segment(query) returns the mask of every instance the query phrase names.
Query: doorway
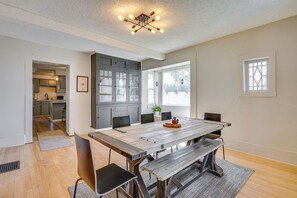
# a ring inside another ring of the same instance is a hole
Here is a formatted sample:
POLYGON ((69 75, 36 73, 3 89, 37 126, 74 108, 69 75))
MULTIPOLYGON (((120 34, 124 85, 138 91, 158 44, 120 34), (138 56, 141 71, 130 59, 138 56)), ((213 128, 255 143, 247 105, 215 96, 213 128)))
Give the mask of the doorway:
POLYGON ((67 79, 69 79, 69 66, 67 65, 47 62, 37 61, 33 60, 32 63, 32 134, 33 140, 37 140, 38 134, 45 132, 55 132, 59 131, 67 135, 67 126, 68 121, 67 112, 67 108, 69 105, 67 104, 68 92, 69 94, 67 79))

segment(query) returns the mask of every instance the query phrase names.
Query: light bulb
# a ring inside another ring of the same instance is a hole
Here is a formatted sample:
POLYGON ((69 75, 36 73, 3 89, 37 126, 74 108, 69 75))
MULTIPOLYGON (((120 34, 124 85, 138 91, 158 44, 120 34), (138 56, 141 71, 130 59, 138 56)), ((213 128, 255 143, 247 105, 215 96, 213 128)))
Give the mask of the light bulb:
POLYGON ((164 33, 164 30, 162 29, 160 29, 160 33, 164 33))
POLYGON ((160 16, 158 14, 155 18, 157 21, 160 20, 160 16))
POLYGON ((135 18, 133 14, 130 14, 127 16, 131 19, 135 19, 135 18))
POLYGON ((120 15, 118 17, 119 20, 123 21, 124 19, 124 17, 120 15))
POLYGON ((155 34, 155 30, 154 29, 150 31, 153 32, 151 33, 155 34))
POLYGON ((135 31, 132 31, 131 34, 134 35, 135 35, 135 31))

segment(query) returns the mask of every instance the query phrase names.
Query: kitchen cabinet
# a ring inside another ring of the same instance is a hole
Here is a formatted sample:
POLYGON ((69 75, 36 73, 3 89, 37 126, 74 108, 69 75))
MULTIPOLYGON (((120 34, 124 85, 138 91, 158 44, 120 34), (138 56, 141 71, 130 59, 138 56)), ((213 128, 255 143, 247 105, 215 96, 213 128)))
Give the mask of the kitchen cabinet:
POLYGON ((39 93, 39 79, 34 78, 33 81, 33 93, 39 93))
POLYGON ((48 80, 49 87, 50 86, 54 86, 54 88, 57 84, 57 81, 55 80, 48 80))
POLYGON ((40 102, 38 101, 33 101, 33 116, 41 115, 40 114, 41 111, 40 110, 40 102))
POLYGON ((42 86, 51 87, 51 86, 55 87, 57 83, 56 84, 56 80, 41 79, 39 81, 39 85, 42 86))
POLYGON ((58 76, 57 89, 57 93, 66 93, 66 76, 62 75, 60 75, 58 76))
POLYGON ((41 79, 39 80, 40 86, 48 86, 48 80, 46 79, 41 79))
POLYGON ((141 96, 141 68, 140 63, 136 61, 128 60, 96 53, 91 56, 91 127, 98 129, 112 126, 112 117, 130 115, 131 123, 138 123, 140 120, 141 96))
POLYGON ((41 111, 41 115, 49 115, 50 114, 50 110, 49 107, 50 109, 49 101, 41 101, 40 104, 41 111))

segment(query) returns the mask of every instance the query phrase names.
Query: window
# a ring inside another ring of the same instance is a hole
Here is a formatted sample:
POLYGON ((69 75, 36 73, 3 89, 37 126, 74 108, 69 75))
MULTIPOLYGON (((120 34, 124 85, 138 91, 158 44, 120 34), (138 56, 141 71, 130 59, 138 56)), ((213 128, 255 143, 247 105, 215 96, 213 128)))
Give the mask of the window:
POLYGON ((180 67, 177 69, 162 72, 162 105, 167 105, 190 106, 190 69, 189 65, 184 67, 180 67))
POLYGON ((147 90, 148 104, 153 104, 173 106, 190 106, 190 61, 179 63, 162 67, 146 72, 147 78, 147 90))
POLYGON ((154 72, 149 72, 148 75, 148 104, 152 104, 155 103, 155 83, 154 72))
POLYGON ((263 52, 257 53, 257 52, 252 55, 241 57, 241 71, 240 69, 241 74, 239 79, 240 89, 240 96, 276 96, 276 84, 275 75, 276 77, 275 70, 275 52, 263 52))
POLYGON ((264 59, 253 60, 249 61, 245 61, 245 73, 246 71, 245 91, 267 91, 267 72, 268 62, 268 58, 264 58, 264 59))

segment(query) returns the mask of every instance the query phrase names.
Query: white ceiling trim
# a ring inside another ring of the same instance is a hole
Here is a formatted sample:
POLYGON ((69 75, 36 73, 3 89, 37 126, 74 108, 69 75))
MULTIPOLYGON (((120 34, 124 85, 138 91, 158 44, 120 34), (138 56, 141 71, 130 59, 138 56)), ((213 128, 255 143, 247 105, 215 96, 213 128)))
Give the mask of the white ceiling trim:
POLYGON ((165 54, 145 48, 135 45, 124 42, 114 39, 98 34, 91 32, 69 25, 52 20, 17 8, 0 3, 0 15, 7 18, 15 20, 22 23, 34 25, 70 35, 95 42, 102 45, 102 44, 120 49, 126 50, 139 55, 159 60, 165 60, 165 54))

